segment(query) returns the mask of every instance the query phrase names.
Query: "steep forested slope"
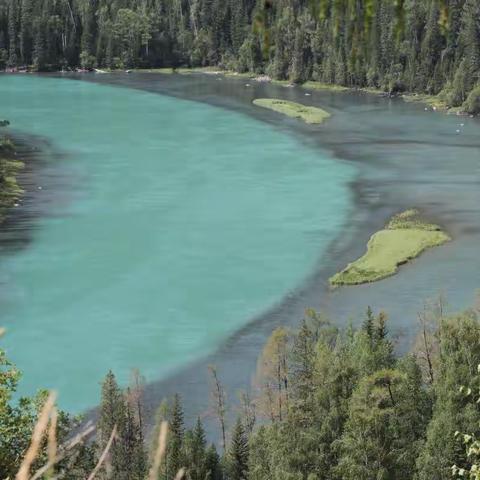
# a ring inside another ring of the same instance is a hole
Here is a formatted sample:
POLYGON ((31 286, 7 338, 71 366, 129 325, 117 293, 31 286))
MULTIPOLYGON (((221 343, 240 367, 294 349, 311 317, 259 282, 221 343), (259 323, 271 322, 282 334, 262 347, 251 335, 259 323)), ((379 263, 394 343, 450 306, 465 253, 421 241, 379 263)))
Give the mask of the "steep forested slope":
MULTIPOLYGON (((0 67, 26 65, 33 65, 40 70, 82 66, 115 68, 218 65, 238 71, 266 72, 272 77, 300 82, 310 79, 350 86, 370 86, 392 91, 405 90, 437 94, 442 91, 449 105, 461 105, 478 84, 480 72, 480 2, 476 0, 0 0, 0 67)), ((470 98, 470 106, 478 104, 478 95, 470 98)))

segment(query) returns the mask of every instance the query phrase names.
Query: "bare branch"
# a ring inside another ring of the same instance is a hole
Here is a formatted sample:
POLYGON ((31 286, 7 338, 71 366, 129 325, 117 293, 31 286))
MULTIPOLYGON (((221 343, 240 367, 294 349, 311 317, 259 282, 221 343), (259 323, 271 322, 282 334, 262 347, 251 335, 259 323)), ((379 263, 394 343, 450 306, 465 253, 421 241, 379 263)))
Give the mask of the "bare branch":
POLYGON ((168 429, 168 423, 164 421, 161 423, 160 428, 158 440, 158 446, 155 455, 153 463, 149 473, 149 480, 157 480, 160 467, 162 461, 165 455, 167 441, 168 429))
POLYGON ((31 443, 25 455, 19 470, 16 476, 16 480, 28 480, 30 475, 30 469, 38 454, 45 431, 48 425, 49 419, 56 400, 56 393, 51 391, 42 409, 33 431, 31 443))
POLYGON ((98 472, 107 457, 109 451, 111 447, 117 432, 117 426, 115 425, 105 448, 97 464, 87 480, 93 480, 95 476, 98 472))
POLYGON ((183 468, 181 469, 180 469, 175 477, 175 479, 173 480, 182 480, 184 477, 185 473, 185 469, 183 468))
MULTIPOLYGON (((69 443, 64 446, 54 460, 53 465, 57 464, 66 457, 69 452, 76 446, 82 442, 88 436, 95 431, 95 427, 92 425, 90 425, 82 432, 76 435, 69 443)), ((41 478, 51 467, 50 462, 42 467, 32 476, 30 480, 37 480, 41 478)))

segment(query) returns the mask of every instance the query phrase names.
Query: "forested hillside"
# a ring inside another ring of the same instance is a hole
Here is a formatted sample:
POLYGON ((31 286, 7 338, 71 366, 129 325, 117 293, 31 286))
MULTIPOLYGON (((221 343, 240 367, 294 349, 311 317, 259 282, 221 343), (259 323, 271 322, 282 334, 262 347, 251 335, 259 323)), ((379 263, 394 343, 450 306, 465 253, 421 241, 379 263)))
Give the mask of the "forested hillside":
POLYGON ((392 91, 406 90, 437 94, 442 91, 449 105, 461 105, 477 85, 477 92, 470 99, 470 104, 478 104, 480 65, 480 2, 476 0, 0 0, 0 67, 30 65, 39 70, 54 70, 78 66, 110 68, 197 66, 215 65, 242 72, 266 73, 275 78, 301 82, 310 79, 349 86, 367 86, 392 91))

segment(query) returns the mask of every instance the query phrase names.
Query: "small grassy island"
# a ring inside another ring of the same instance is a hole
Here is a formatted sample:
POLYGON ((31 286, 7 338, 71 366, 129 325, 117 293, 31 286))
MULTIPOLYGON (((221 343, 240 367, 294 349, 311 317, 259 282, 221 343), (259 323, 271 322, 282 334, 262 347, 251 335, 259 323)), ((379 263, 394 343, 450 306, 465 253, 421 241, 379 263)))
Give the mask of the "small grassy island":
POLYGON ((355 285, 374 282, 395 274, 400 266, 418 256, 426 249, 442 245, 452 239, 437 225, 428 223, 422 220, 417 210, 411 209, 397 215, 392 218, 385 228, 374 234, 368 242, 367 252, 364 256, 347 266, 344 270, 330 278, 330 284, 334 286, 355 285))
POLYGON ((289 101, 277 99, 256 99, 252 102, 258 106, 272 110, 292 118, 297 118, 302 120, 308 124, 321 124, 332 115, 326 111, 317 107, 307 106, 289 101))

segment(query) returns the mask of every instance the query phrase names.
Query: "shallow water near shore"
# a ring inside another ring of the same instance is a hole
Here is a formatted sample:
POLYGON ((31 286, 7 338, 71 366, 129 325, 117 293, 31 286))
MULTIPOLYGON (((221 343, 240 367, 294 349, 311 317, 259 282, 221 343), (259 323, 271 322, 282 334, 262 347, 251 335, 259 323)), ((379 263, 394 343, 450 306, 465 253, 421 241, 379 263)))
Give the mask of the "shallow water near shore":
POLYGON ((51 140, 53 147, 66 153, 48 183, 29 186, 40 194, 53 196, 47 213, 31 219, 30 242, 20 249, 5 248, 0 254, 1 312, 0 323, 9 329, 5 344, 10 357, 24 373, 20 393, 32 393, 39 387, 58 389, 62 408, 77 412, 96 404, 99 397, 99 383, 109 368, 126 384, 132 368, 138 368, 148 381, 156 380, 212 351, 250 319, 271 307, 305 280, 347 220, 352 202, 348 184, 354 178, 356 167, 336 160, 326 151, 303 145, 294 135, 284 135, 270 125, 237 112, 141 91, 62 79, 27 76, 1 76, 0 81, 2 112, 18 135, 31 134, 51 140))

